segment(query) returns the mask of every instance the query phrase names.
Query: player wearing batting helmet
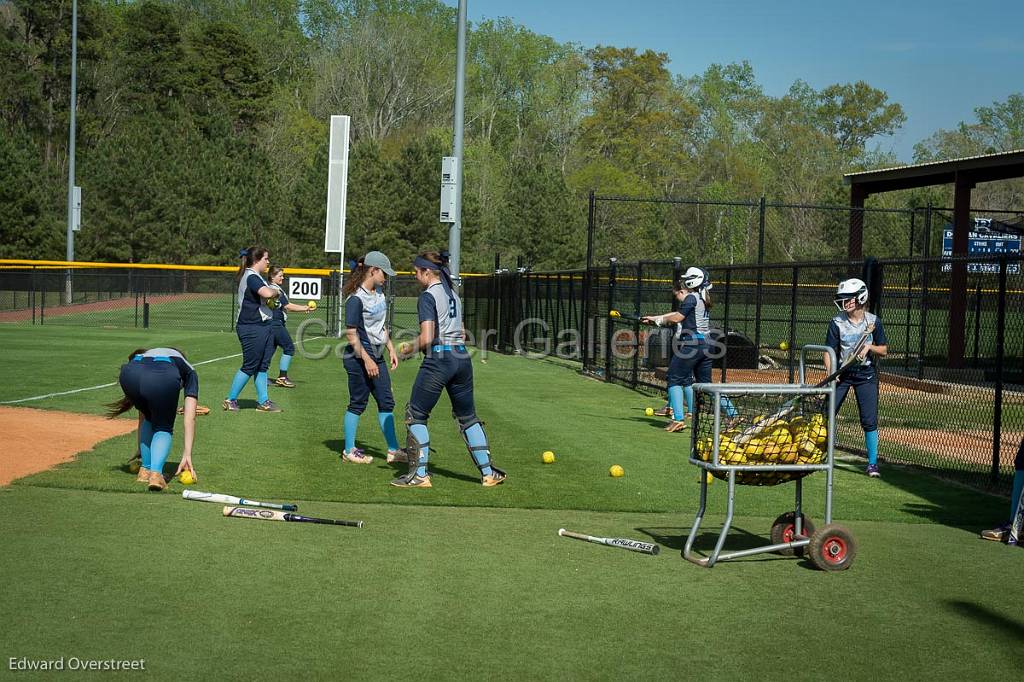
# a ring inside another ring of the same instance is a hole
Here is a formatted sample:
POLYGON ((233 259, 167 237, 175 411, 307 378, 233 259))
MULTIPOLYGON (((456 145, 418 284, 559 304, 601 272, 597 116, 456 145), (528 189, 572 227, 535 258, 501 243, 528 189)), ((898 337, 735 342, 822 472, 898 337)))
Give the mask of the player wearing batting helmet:
POLYGON ((345 304, 345 320, 349 345, 345 349, 343 363, 348 376, 349 402, 344 418, 344 447, 341 457, 343 462, 370 463, 374 460, 355 445, 359 420, 368 403, 368 398, 372 394, 377 404, 379 425, 387 443, 387 459, 388 463, 407 461, 405 454, 399 447, 395 430, 393 410, 395 405, 389 372, 398 368, 398 359, 387 326, 387 300, 382 290, 387 277, 396 275, 388 256, 378 251, 370 251, 356 264, 343 288, 343 295, 347 296, 345 304), (390 361, 384 362, 383 348, 388 350, 390 361))
MULTIPOLYGON (((694 405, 693 382, 707 383, 711 382, 712 352, 709 335, 710 329, 710 311, 713 305, 710 292, 713 287, 708 271, 698 267, 689 267, 674 287, 675 298, 678 302, 678 310, 660 315, 642 317, 641 321, 659 326, 674 325, 673 351, 669 366, 667 379, 668 407, 672 418, 665 430, 669 432, 677 432, 688 428, 685 419, 688 410, 692 414, 694 405)), ((722 403, 729 417, 735 416, 736 411, 731 402, 725 397, 722 403)))
POLYGON ((282 286, 284 278, 284 269, 278 266, 270 266, 269 271, 269 285, 278 291, 278 305, 273 308, 271 325, 272 329, 273 343, 272 357, 278 348, 282 348, 282 354, 279 365, 279 374, 273 385, 288 388, 296 386, 288 377, 288 370, 295 351, 295 346, 285 324, 287 320, 287 312, 303 312, 307 313, 313 310, 309 305, 302 306, 291 303, 282 286))
POLYGON ((148 350, 141 348, 130 353, 128 362, 121 366, 119 382, 124 395, 121 399, 107 405, 109 418, 113 418, 133 408, 138 409, 138 444, 141 460, 137 481, 147 484, 150 491, 161 491, 167 486, 162 470, 171 450, 174 423, 176 418, 179 393, 184 392, 184 419, 185 431, 182 458, 175 475, 187 470, 195 477, 191 456, 195 430, 195 421, 199 387, 198 376, 181 352, 173 348, 156 348, 148 350))
POLYGON ((256 246, 241 250, 239 255, 241 262, 237 275, 238 285, 238 310, 236 318, 236 333, 242 346, 243 364, 234 377, 228 396, 223 402, 223 409, 227 411, 238 411, 238 395, 252 377, 257 391, 258 410, 266 412, 281 412, 280 408, 269 399, 267 371, 274 352, 274 341, 272 325, 272 307, 276 307, 279 291, 268 284, 263 276, 269 266, 269 252, 264 248, 256 246))
POLYGON ((393 480, 390 484, 400 487, 432 487, 428 471, 429 445, 428 419, 443 390, 448 392, 454 416, 458 423, 470 455, 480 472, 482 486, 489 487, 500 485, 506 478, 506 473, 492 464, 486 435, 475 411, 472 363, 466 348, 461 302, 454 291, 446 253, 426 252, 417 257, 413 263, 417 280, 424 288, 418 299, 419 336, 403 355, 423 351, 424 358, 417 375, 407 407, 406 420, 410 466, 407 473, 393 480))
MULTIPOLYGON (((877 460, 878 454, 877 412, 878 396, 878 376, 875 360, 887 355, 887 341, 880 318, 866 310, 868 299, 868 288, 862 280, 854 278, 840 281, 833 301, 840 312, 830 321, 826 336, 826 345, 834 349, 841 365, 847 360, 863 337, 864 341, 857 360, 837 379, 835 406, 837 414, 851 387, 855 392, 868 458, 867 475, 876 478, 880 476, 877 460)), ((826 373, 831 373, 831 358, 825 355, 826 373)))

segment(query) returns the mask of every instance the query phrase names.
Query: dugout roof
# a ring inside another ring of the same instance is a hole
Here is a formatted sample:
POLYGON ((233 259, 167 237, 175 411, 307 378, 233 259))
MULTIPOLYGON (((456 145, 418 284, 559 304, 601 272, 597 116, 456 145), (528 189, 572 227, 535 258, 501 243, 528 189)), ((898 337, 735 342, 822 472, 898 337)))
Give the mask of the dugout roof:
MULTIPOLYGON (((970 217, 971 191, 978 183, 1024 177, 1024 149, 998 153, 845 174, 842 180, 851 187, 850 202, 850 225, 848 251, 850 259, 862 258, 863 234, 863 211, 865 199, 872 194, 929 186, 948 184, 954 184, 953 256, 966 255, 968 251, 968 236, 972 223, 970 217)), ((951 268, 951 291, 949 340, 947 361, 950 367, 963 367, 965 347, 966 300, 965 286, 967 277, 966 263, 956 261, 951 268)))

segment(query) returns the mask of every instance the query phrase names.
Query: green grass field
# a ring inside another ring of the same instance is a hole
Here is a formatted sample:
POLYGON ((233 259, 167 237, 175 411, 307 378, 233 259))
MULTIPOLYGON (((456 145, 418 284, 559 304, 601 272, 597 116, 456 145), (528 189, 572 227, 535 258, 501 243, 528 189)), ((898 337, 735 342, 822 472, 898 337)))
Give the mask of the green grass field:
MULTIPOLYGON (((194 458, 202 489, 299 503, 303 514, 364 519, 363 530, 225 519, 216 505, 182 501, 177 481, 166 494, 142 493, 122 467, 134 449, 133 435, 110 439, 68 463, 0 489, 2 653, 4 658, 144 658, 150 675, 188 679, 268 677, 471 679, 773 678, 870 677, 1012 679, 1024 661, 1024 620, 1017 605, 1024 594, 1018 576, 1024 553, 977 539, 977 531, 1005 518, 1007 500, 944 483, 918 471, 889 467, 882 481, 866 479, 858 462, 841 463, 836 475, 835 518, 855 533, 860 553, 849 572, 819 573, 806 560, 760 555, 706 570, 678 557, 697 505, 697 470, 685 462, 689 437, 665 434, 642 410, 655 401, 624 388, 583 378, 570 365, 494 355, 475 360, 478 413, 485 420, 497 463, 511 474, 505 486, 483 490, 443 397, 431 420, 433 490, 397 490, 386 484, 399 470, 385 464, 343 465, 338 460, 347 390, 339 359, 295 360, 291 373, 297 389, 270 389, 283 414, 255 413, 252 386, 243 391, 240 414, 218 409, 239 359, 230 357, 200 365, 200 401, 215 410, 199 420, 194 458), (659 542, 663 553, 651 557, 556 537, 558 527, 659 542), (542 465, 540 452, 555 450, 557 463, 542 465), (606 474, 615 462, 627 470, 620 480, 606 474)), ((234 334, 4 325, 0 340, 18 368, 0 388, 0 402, 109 383, 127 352, 139 345, 178 345, 197 363, 239 353, 234 334)), ((792 508, 793 485, 741 489, 729 548, 749 547, 764 539, 774 516, 792 508)), ((21 404, 38 408, 98 414, 120 391, 108 387, 21 404)), ((711 486, 711 519, 698 545, 709 550, 724 508, 724 484, 711 486)), ((358 441, 373 455, 383 454, 373 406, 363 417, 358 441)), ((807 511, 820 525, 825 477, 816 474, 805 482, 807 511)), ((418 362, 395 372, 397 415, 402 413, 418 362)))

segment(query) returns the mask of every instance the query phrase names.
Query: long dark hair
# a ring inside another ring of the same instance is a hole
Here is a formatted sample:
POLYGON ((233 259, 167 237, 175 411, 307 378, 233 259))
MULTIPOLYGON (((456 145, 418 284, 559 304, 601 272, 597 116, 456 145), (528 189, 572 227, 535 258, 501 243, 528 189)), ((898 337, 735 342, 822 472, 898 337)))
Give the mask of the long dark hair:
MULTIPOLYGON (((104 405, 107 410, 107 417, 112 419, 128 411, 134 407, 133 403, 127 395, 123 395, 120 399, 104 405)), ((138 348, 129 353, 128 360, 130 363, 136 355, 144 354, 149 349, 145 348, 138 348)))
POLYGON ((350 275, 343 285, 342 295, 346 297, 352 295, 363 283, 370 268, 364 264, 363 260, 361 257, 351 268, 350 275))
POLYGON ((261 246, 253 246, 241 251, 239 255, 241 262, 238 270, 236 274, 236 281, 240 281, 243 276, 246 269, 251 267, 257 262, 262 259, 264 255, 268 253, 267 249, 261 246))

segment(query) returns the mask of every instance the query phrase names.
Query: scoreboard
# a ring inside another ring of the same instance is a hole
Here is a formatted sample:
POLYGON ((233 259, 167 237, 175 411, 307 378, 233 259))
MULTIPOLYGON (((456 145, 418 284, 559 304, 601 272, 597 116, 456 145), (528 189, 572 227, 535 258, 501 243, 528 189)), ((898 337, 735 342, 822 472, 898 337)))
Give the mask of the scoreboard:
MULTIPOLYGON (((992 230, 992 220, 985 218, 974 218, 974 229, 968 233, 968 255, 997 255, 1002 254, 1019 255, 1021 251, 1022 236, 1018 234, 1003 233, 992 230)), ((984 273, 999 274, 999 262, 987 262, 985 263, 968 263, 968 273, 984 273)), ((953 230, 951 225, 944 228, 942 256, 951 257, 953 253, 953 230)), ((1007 263, 1007 274, 1020 274, 1020 262, 1007 263)), ((947 263, 942 266, 942 272, 951 272, 951 264, 947 263)))

